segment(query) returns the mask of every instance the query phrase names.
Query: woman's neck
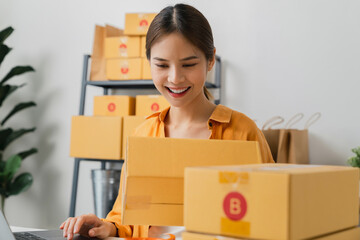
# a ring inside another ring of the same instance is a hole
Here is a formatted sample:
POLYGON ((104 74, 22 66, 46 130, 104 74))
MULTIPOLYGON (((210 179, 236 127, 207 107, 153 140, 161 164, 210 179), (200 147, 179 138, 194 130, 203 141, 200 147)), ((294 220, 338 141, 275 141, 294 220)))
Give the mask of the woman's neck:
POLYGON ((171 106, 166 118, 166 124, 176 126, 182 126, 192 124, 201 124, 208 121, 209 118, 216 107, 216 105, 209 101, 205 96, 202 96, 190 103, 184 106, 179 107, 171 106))

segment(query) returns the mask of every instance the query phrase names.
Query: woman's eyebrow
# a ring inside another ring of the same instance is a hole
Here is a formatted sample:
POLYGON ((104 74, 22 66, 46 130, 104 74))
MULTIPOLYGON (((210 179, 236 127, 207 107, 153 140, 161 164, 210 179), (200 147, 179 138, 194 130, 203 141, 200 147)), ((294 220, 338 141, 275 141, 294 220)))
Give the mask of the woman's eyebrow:
POLYGON ((194 55, 195 56, 190 56, 182 59, 179 61, 185 61, 194 59, 198 59, 198 57, 194 55))
POLYGON ((167 60, 162 58, 156 57, 152 58, 155 60, 162 61, 169 61, 167 60))

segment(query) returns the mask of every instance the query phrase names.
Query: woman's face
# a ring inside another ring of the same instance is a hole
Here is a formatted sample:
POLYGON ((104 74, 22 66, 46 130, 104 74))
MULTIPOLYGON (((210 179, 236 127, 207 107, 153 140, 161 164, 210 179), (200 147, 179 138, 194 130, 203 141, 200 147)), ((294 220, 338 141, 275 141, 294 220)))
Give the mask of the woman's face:
POLYGON ((159 92, 167 99, 171 106, 180 107, 186 106, 188 104, 204 97, 203 87, 205 82, 207 73, 213 67, 213 62, 207 61, 203 52, 197 48, 179 33, 174 33, 161 37, 151 48, 151 57, 150 61, 152 77, 155 85, 159 92))

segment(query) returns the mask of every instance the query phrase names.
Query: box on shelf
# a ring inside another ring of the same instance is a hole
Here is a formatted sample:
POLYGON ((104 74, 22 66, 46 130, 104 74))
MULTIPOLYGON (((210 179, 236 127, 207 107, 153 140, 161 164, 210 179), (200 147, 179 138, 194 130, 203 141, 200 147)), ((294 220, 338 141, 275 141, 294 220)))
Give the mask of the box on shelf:
POLYGON ((94 98, 94 102, 93 115, 96 116, 123 116, 134 115, 135 113, 135 98, 130 96, 118 95, 107 95, 103 96, 95 96, 94 98))
POLYGON ((190 166, 219 165, 227 165, 257 163, 261 163, 261 158, 258 143, 250 141, 226 140, 191 139, 159 138, 145 137, 128 137, 127 153, 124 170, 124 176, 122 198, 122 224, 156 225, 165 226, 183 226, 183 184, 184 168, 190 166))
POLYGON ((145 58, 142 58, 142 79, 152 79, 151 70, 149 61, 145 58))
POLYGON ((122 144, 122 159, 125 159, 126 155, 126 150, 127 140, 128 136, 131 136, 136 128, 142 123, 146 120, 144 116, 125 116, 123 119, 123 125, 122 144))
POLYGON ((154 113, 162 110, 170 106, 166 99, 161 95, 137 95, 136 98, 136 107, 135 114, 139 116, 148 116, 154 113))
POLYGON ((106 73, 107 79, 112 80, 136 80, 141 79, 141 69, 142 71, 141 62, 141 58, 130 58, 126 59, 107 59, 106 64, 106 73))
POLYGON ((134 36, 119 36, 115 37, 107 37, 105 40, 105 58, 109 59, 110 58, 127 58, 140 57, 140 37, 134 36))
MULTIPOLYGON (((351 228, 340 231, 325 235, 317 237, 310 239, 317 240, 356 240, 360 239, 360 228, 358 227, 353 227, 355 228, 351 228)), ((183 240, 247 240, 244 238, 237 238, 222 236, 205 234, 189 232, 183 232, 182 237, 183 240)))
POLYGON ((121 149, 122 117, 112 116, 114 117, 85 116, 72 116, 71 135, 70 156, 80 158, 106 159, 115 160, 121 159, 121 149))
POLYGON ((143 58, 146 58, 146 36, 141 36, 140 52, 140 56, 143 58))
POLYGON ((357 226, 359 219, 359 170, 349 167, 309 165, 281 164, 261 164, 261 165, 206 167, 194 167, 185 169, 184 207, 184 223, 187 231, 213 234, 254 239, 307 239, 317 236, 357 226))
POLYGON ((146 35, 146 34, 151 23, 157 14, 158 13, 127 13, 125 16, 125 26, 124 33, 127 35, 146 35))

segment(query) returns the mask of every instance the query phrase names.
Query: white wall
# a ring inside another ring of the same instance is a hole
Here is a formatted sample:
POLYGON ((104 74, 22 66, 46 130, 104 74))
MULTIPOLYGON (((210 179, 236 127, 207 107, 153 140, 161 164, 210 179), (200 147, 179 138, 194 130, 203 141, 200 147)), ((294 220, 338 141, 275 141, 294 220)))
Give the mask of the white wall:
MULTIPOLYGON (((189 2, 203 12, 212 26, 218 55, 223 58, 223 104, 245 113, 257 120, 259 127, 273 115, 281 115, 287 119, 299 112, 304 112, 306 119, 316 112, 322 112, 322 118, 310 128, 310 155, 311 163, 345 165, 348 157, 352 155, 350 149, 360 145, 360 113, 358 105, 360 101, 360 13, 360 1, 334 0, 270 1, 266 0, 220 1, 197 0, 189 2)), ((37 131, 11 145, 13 149, 35 146, 39 148, 39 153, 26 160, 21 169, 32 172, 35 179, 33 186, 26 193, 7 199, 6 213, 11 225, 48 228, 55 228, 68 216, 73 168, 73 158, 69 157, 70 129, 70 116, 78 114, 83 54, 91 53, 94 25, 109 23, 123 28, 125 12, 156 12, 175 1, 125 0, 121 1, 71 0, 0 0, 0 29, 12 25, 16 30, 6 44, 15 48, 1 66, 0 78, 14 65, 30 64, 36 69, 36 73, 24 75, 13 82, 28 82, 27 86, 8 100, 7 105, 21 100, 35 100, 39 107, 20 114, 11 121, 14 126, 29 127, 36 125, 37 131)), ((77 214, 93 212, 93 205, 90 175, 90 169, 100 167, 94 163, 83 163, 80 175, 77 214)), ((86 113, 91 115, 92 95, 103 93, 100 89, 88 88, 88 101, 86 113)), ((296 126, 302 128, 304 120, 296 126)))

